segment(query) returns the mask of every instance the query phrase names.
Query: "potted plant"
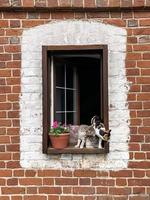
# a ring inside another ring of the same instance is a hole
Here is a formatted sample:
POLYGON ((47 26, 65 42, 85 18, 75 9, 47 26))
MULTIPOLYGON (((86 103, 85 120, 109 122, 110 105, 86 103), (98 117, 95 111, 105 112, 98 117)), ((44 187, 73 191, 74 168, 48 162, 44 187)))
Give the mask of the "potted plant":
POLYGON ((53 148, 58 149, 63 149, 67 147, 69 143, 69 138, 70 134, 69 132, 69 128, 61 124, 60 122, 54 121, 54 122, 50 130, 49 135, 51 142, 53 148))

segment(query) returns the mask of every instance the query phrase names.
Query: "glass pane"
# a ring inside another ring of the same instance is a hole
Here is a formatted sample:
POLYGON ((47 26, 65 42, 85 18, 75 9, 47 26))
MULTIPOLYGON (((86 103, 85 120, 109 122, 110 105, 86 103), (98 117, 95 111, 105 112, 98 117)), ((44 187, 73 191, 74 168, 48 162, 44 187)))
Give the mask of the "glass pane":
POLYGON ((65 111, 65 90, 63 89, 56 88, 56 101, 55 99, 56 105, 56 111, 65 111))
POLYGON ((71 88, 73 88, 73 67, 67 66, 66 67, 66 87, 71 88))
POLYGON ((55 65, 56 69, 56 86, 60 87, 64 87, 65 85, 65 69, 63 64, 59 63, 58 63, 55 65))
POLYGON ((67 104, 66 108, 67 106, 66 110, 69 111, 74 111, 75 110, 74 101, 74 95, 75 91, 70 90, 66 90, 66 104, 67 104))
POLYGON ((56 117, 55 118, 57 121, 62 123, 63 125, 65 122, 65 114, 63 113, 56 113, 56 117))
POLYGON ((74 122, 73 117, 74 113, 67 113, 67 124, 74 124, 74 122))

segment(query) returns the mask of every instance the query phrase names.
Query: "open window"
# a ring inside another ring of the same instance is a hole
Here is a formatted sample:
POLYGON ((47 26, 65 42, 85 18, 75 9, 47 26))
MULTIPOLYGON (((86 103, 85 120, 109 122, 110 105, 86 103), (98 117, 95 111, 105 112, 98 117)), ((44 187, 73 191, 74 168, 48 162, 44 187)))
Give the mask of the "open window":
POLYGON ((51 148, 48 138, 48 134, 50 127, 54 120, 56 120, 65 124, 77 125, 84 124, 90 125, 91 118, 95 115, 99 115, 108 130, 108 82, 108 68, 107 64, 108 54, 107 45, 91 45, 87 46, 81 45, 83 46, 44 46, 42 50, 43 52, 43 153, 101 153, 108 152, 108 144, 102 149, 77 149, 70 147, 60 151, 51 148))

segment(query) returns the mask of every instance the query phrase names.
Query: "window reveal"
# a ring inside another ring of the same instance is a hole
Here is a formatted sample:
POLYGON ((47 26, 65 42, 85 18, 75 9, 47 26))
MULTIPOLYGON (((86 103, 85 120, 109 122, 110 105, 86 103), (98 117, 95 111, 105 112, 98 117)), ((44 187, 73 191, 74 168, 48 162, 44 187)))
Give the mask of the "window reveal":
MULTIPOLYGON (((90 124, 90 120, 92 116, 96 114, 99 115, 104 122, 106 127, 108 128, 108 90, 107 81, 108 77, 107 72, 107 45, 101 45, 95 46, 89 45, 91 46, 66 46, 60 47, 56 46, 50 47, 43 47, 44 56, 43 55, 43 115, 43 132, 44 130, 43 138, 43 152, 47 153, 49 144, 48 139, 48 133, 50 125, 55 120, 59 121, 65 124, 90 124), (44 61, 44 57, 46 58, 46 62, 44 61), (44 78, 47 76, 47 79, 44 78)), ((80 150, 79 153, 87 153, 87 150, 80 150)), ((71 150, 70 154, 71 153, 77 153, 77 150, 71 150)))

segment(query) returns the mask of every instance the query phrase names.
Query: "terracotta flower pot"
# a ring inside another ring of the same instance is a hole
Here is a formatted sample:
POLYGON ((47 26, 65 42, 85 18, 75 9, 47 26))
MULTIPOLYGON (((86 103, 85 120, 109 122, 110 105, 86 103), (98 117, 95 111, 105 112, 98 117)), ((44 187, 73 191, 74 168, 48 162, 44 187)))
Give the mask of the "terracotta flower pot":
POLYGON ((70 134, 68 133, 64 133, 56 136, 52 134, 49 135, 51 142, 53 148, 58 149, 63 149, 67 147, 69 143, 69 138, 70 134))

